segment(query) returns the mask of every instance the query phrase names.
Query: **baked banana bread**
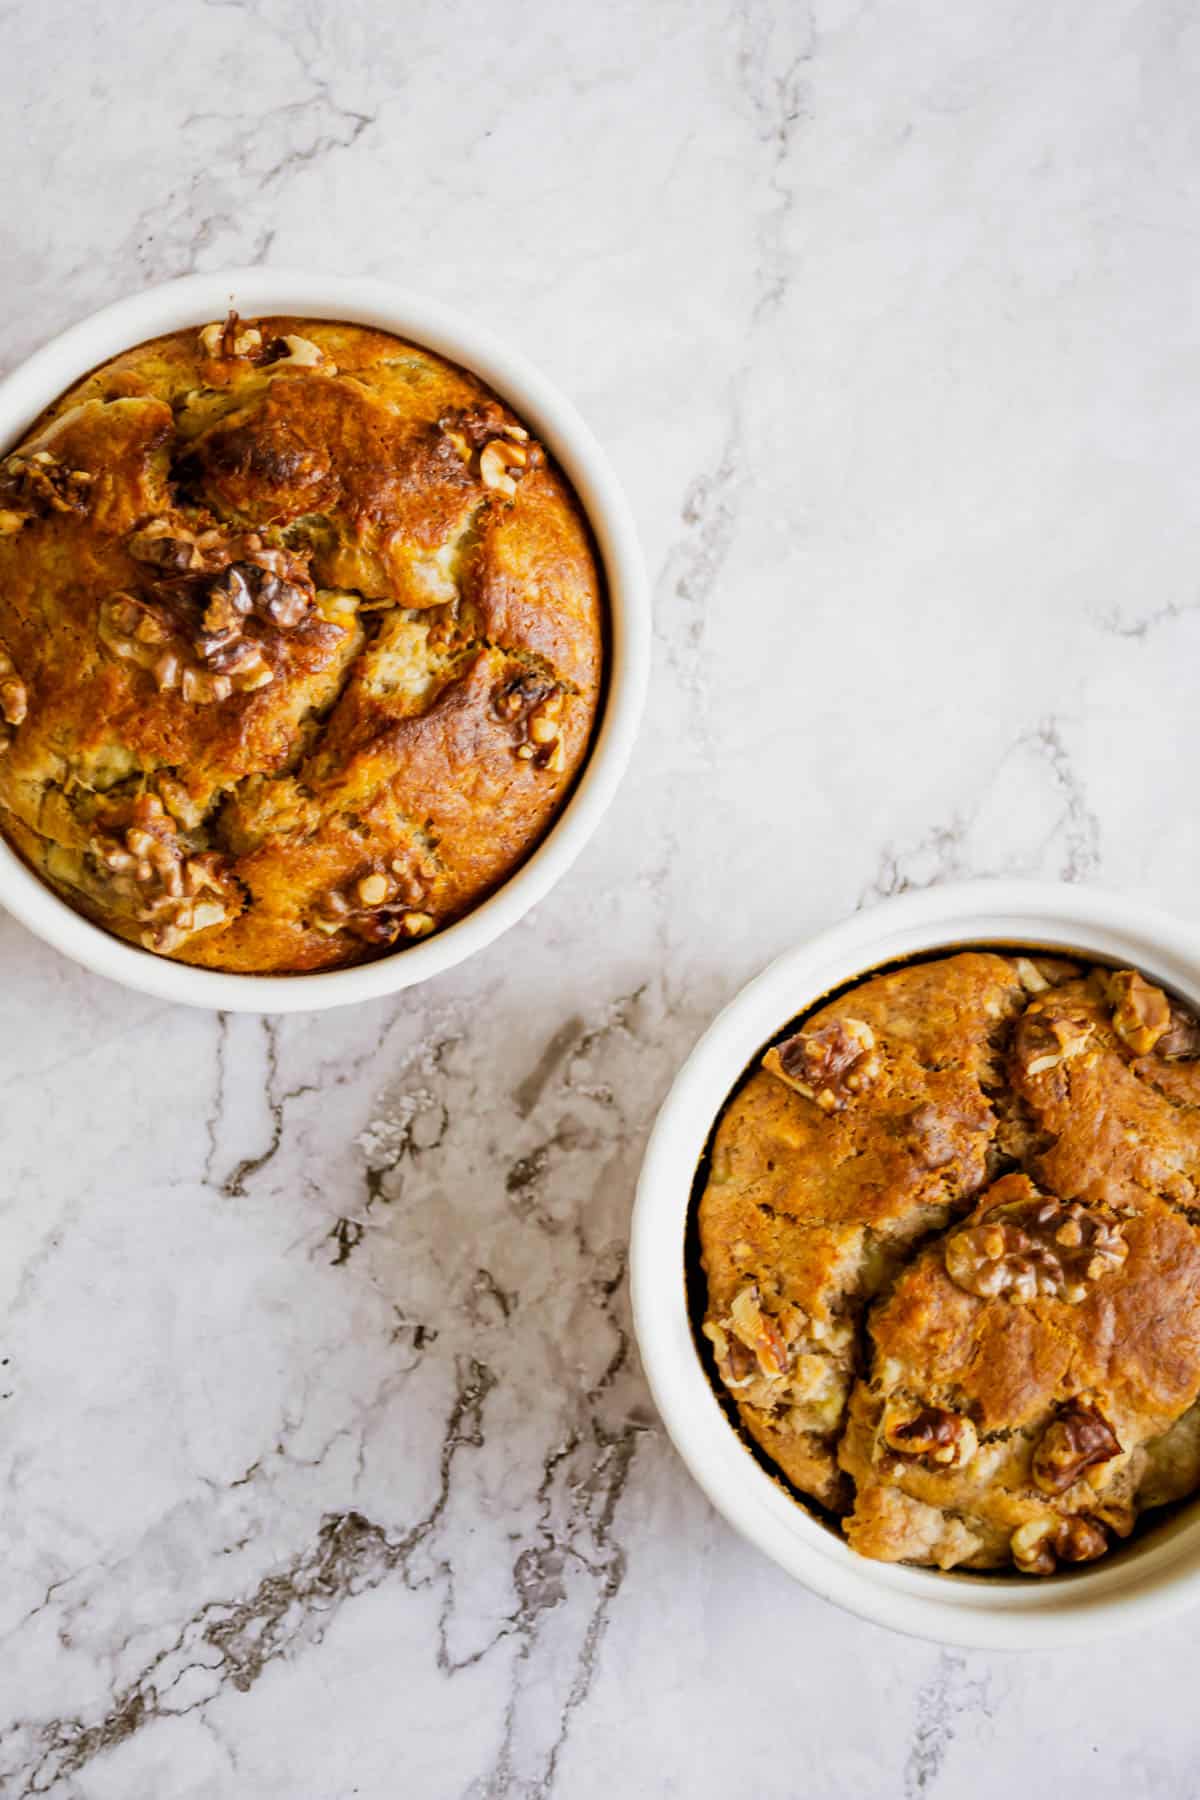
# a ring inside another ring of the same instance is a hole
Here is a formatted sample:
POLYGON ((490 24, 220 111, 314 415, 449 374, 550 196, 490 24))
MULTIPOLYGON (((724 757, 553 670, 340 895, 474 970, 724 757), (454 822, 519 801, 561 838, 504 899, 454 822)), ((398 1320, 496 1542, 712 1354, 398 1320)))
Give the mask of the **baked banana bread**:
POLYGON ((1010 1567, 1035 1576, 1100 1556, 1131 1532, 1140 1514, 1200 1487, 1200 1029, 1192 1014, 1135 971, 1113 972, 1045 957, 967 952, 915 964, 870 979, 819 1010, 768 1052, 721 1116, 697 1216, 708 1303, 703 1329, 742 1425, 797 1491, 837 1514, 851 1546, 876 1559, 976 1569, 1010 1567))
POLYGON ((303 972, 346 965, 415 940, 462 916, 504 881, 547 831, 586 755, 602 688, 605 624, 600 570, 584 517, 566 481, 517 417, 474 376, 421 348, 363 326, 285 318, 230 319, 134 347, 64 393, 0 465, 0 829, 34 870, 79 911, 122 938, 183 962, 240 972, 303 972))

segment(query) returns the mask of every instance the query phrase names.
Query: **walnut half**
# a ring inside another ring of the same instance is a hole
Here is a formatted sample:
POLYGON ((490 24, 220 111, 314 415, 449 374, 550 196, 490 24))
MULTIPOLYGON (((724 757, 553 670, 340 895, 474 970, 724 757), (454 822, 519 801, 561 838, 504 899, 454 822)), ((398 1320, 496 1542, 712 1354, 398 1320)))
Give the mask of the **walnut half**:
POLYGON ((89 845, 97 864, 105 870, 107 884, 115 894, 132 903, 135 917, 145 926, 140 938, 145 948, 168 954, 193 935, 222 923, 239 909, 237 885, 226 874, 221 856, 213 852, 189 854, 178 838, 176 823, 155 793, 144 793, 129 803, 120 803, 89 845))
POLYGON ((1005 1297, 1017 1303, 1031 1302, 1040 1296, 1076 1304, 1085 1298, 1087 1285, 1122 1267, 1128 1253, 1118 1218, 1104 1207, 1044 1197, 1035 1193, 1026 1198, 995 1204, 974 1224, 950 1234, 943 1247, 947 1272, 958 1287, 981 1298, 1005 1297))
POLYGON ((803 1029, 770 1050, 763 1057, 763 1068, 829 1114, 842 1111, 852 1099, 866 1091, 879 1073, 875 1034, 869 1024, 851 1017, 841 1017, 812 1030, 803 1029))
POLYGON ((1042 1435, 1033 1455, 1032 1470, 1035 1483, 1042 1492, 1053 1495, 1063 1493, 1089 1468, 1110 1460, 1120 1454, 1121 1446, 1113 1429, 1096 1407, 1075 1400, 1063 1409, 1042 1435))
POLYGON ((1012 1558, 1018 1569, 1027 1574, 1046 1575, 1053 1573, 1059 1561, 1080 1562, 1093 1560, 1104 1554, 1108 1547, 1108 1538, 1102 1526, 1093 1518, 1080 1515, 1066 1518, 1048 1518, 1031 1521, 1017 1528, 1009 1542, 1012 1558))
POLYGON ((329 890, 323 897, 312 920, 316 928, 328 936, 343 930, 374 946, 385 947, 402 938, 411 941, 429 934, 435 927, 437 919, 420 905, 436 872, 432 866, 419 860, 415 864, 396 856, 385 869, 377 867, 367 869, 344 886, 329 890))
POLYGON ((770 1413, 775 1430, 793 1433, 832 1432, 842 1417, 852 1372, 840 1361, 836 1327, 829 1328, 789 1302, 775 1301, 776 1311, 768 1311, 757 1283, 751 1282, 735 1295, 723 1316, 706 1320, 702 1331, 712 1344, 720 1378, 739 1403, 770 1413))
POLYGON ((904 1406, 890 1405, 885 1413, 882 1426, 882 1439, 890 1453, 903 1458, 922 1461, 933 1467, 941 1469, 960 1468, 973 1458, 978 1448, 978 1437, 974 1424, 966 1416, 938 1406, 904 1406))

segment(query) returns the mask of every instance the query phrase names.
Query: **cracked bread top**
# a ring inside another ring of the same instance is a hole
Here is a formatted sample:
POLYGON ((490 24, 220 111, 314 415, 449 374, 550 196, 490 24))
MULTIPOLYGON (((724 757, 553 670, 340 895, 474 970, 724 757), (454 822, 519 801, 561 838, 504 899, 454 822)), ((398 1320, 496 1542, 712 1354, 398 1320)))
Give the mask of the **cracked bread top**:
POLYGON ((1147 1510, 1200 1487, 1200 1028, 1189 1012, 1136 972, 1082 967, 1055 959, 970 952, 931 960, 870 979, 817 1012, 775 1047, 724 1110, 697 1216, 708 1296, 704 1330, 743 1425, 794 1486, 838 1514, 850 1543, 866 1556, 1040 1574, 1103 1555, 1147 1510))
POLYGON ((363 326, 282 318, 231 318, 139 345, 65 392, 0 465, 0 828, 37 873, 79 910, 120 937, 188 963, 242 972, 300 972, 346 965, 423 936, 460 917, 507 878, 548 829, 586 755, 602 689, 605 621, 600 569, 582 512, 565 479, 515 415, 474 376, 421 348, 363 326))

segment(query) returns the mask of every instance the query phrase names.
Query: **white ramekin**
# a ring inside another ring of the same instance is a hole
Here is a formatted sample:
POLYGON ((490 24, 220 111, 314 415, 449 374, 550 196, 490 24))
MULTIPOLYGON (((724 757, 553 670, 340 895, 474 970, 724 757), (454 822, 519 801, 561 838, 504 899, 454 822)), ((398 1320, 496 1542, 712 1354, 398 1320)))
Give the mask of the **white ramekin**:
POLYGON ((135 948, 90 923, 41 883, 0 839, 0 904, 55 948, 101 975, 161 998, 210 1008, 254 1012, 307 1011, 373 998, 419 983, 461 962, 519 920, 571 866, 609 804, 630 756, 642 710, 650 663, 650 602, 631 512, 603 451, 574 407, 526 360, 480 328, 437 303, 377 280, 265 269, 249 269, 191 276, 143 291, 106 307, 45 345, 0 383, 0 450, 10 447, 58 394, 107 358, 157 335, 222 317, 232 305, 244 316, 280 314, 342 320, 389 330, 471 369, 506 399, 554 455, 572 483, 590 522, 603 561, 610 622, 609 656, 603 713, 587 763, 563 811, 539 847, 492 896, 446 930, 396 954, 350 969, 291 976, 250 976, 195 969, 135 948))
POLYGON ((669 1434, 694 1477, 731 1524, 809 1589, 864 1617, 913 1635, 964 1646, 1043 1648, 1137 1627, 1200 1601, 1200 1504, 1186 1508, 1094 1566, 1040 1580, 951 1574, 866 1560, 783 1491, 743 1444, 718 1403, 695 1346, 685 1291, 685 1233, 694 1178, 715 1120, 739 1075, 780 1028, 843 984, 899 957, 972 945, 1034 945, 1083 952, 1100 960, 1141 969, 1200 1008, 1200 932, 1124 898, 1066 885, 983 882, 931 889, 884 902, 781 956, 739 994, 707 1030, 682 1068, 659 1114, 644 1159, 633 1222, 631 1276, 636 1331, 646 1373, 669 1434))

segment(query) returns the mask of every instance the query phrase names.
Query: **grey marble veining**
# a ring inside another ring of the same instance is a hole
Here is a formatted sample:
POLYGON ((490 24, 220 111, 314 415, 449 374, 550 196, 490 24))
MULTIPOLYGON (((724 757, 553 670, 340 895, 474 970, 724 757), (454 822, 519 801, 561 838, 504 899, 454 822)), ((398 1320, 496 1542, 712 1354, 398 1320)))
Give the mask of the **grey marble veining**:
POLYGON ((637 763, 610 817, 574 871, 532 917, 469 966, 413 995, 336 1014, 263 1021, 173 1010, 91 979, 1 919, 4 1186, 0 1209, 0 1794, 78 1800, 421 1800, 651 1795, 930 1800, 1199 1794, 1191 1623, 1059 1656, 989 1657, 907 1642, 851 1619, 789 1584, 712 1515, 656 1423, 630 1336, 624 1243, 641 1145, 672 1072, 720 1003, 785 944, 891 892, 977 873, 1020 872, 1114 885, 1193 914, 1200 863, 1189 785, 1200 747, 1195 471, 1200 461, 1198 18, 1159 0, 635 4, 163 4, 124 11, 51 0, 4 10, 1 367, 102 301, 157 278, 251 260, 387 275, 488 319, 572 393, 610 449, 632 498, 656 587, 656 673, 637 763))

